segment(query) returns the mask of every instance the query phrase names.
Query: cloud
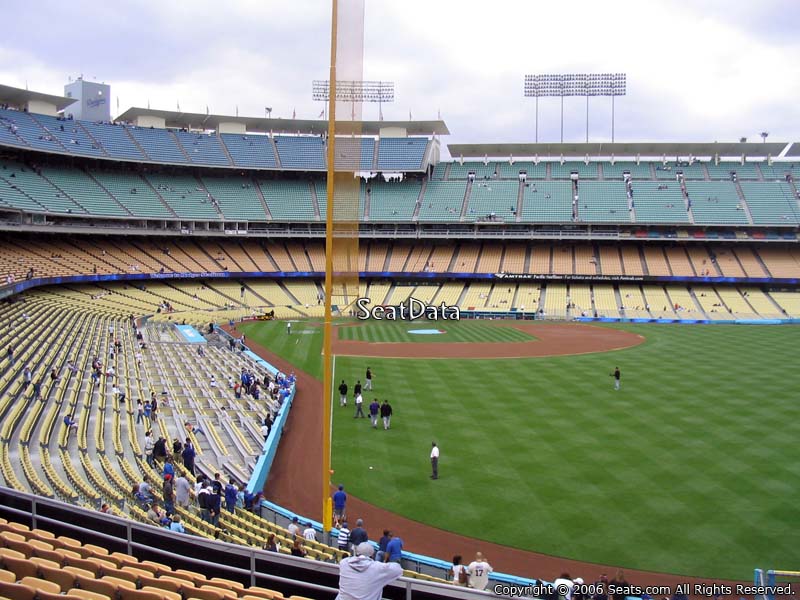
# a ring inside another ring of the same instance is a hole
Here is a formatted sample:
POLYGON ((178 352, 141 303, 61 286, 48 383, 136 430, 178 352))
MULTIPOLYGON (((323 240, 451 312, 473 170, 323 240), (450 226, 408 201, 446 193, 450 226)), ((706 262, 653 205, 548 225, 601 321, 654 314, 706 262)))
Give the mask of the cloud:
MULTIPOLYGON (((800 139, 800 61, 796 25, 800 20, 800 4, 793 0, 767 0, 757 3, 733 3, 723 0, 671 0, 551 3, 510 1, 487 5, 485 1, 371 0, 365 4, 363 78, 395 81, 396 102, 382 107, 386 118, 434 119, 440 110, 452 133, 443 143, 471 143, 534 140, 535 101, 522 95, 525 73, 596 72, 627 72, 629 93, 615 102, 616 140, 684 141, 732 140, 745 136, 755 139, 766 128, 775 140, 800 139)), ((147 105, 171 110, 179 100, 184 111, 235 113, 258 116, 270 105, 274 116, 316 118, 322 107, 311 99, 311 81, 328 77, 330 22, 330 3, 316 0, 237 0, 223 5, 207 0, 160 3, 132 0, 101 4, 79 0, 65 4, 49 0, 35 3, 9 0, 4 10, 16 18, 0 40, 0 82, 58 94, 69 75, 108 81, 123 108, 147 105)), ((558 98, 540 99, 539 141, 557 141, 560 136, 560 102, 558 98)), ((590 140, 610 140, 610 99, 593 97, 590 102, 590 140)), ((585 100, 565 100, 564 135, 566 142, 585 139, 585 100)), ((364 118, 377 118, 377 106, 364 106, 364 118)), ((340 31, 354 35, 345 22, 340 31)))

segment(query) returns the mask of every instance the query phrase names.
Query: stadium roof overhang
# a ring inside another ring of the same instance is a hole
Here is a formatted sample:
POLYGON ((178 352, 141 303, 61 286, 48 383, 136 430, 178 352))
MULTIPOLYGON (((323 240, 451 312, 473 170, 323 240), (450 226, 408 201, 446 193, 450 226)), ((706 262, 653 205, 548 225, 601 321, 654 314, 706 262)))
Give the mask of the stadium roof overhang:
POLYGON ((751 142, 742 143, 736 142, 683 143, 679 142, 621 142, 617 143, 508 143, 486 144, 448 144, 448 151, 453 158, 482 158, 486 157, 505 158, 512 156, 516 158, 535 157, 607 157, 611 156, 620 157, 707 157, 720 156, 739 157, 743 155, 753 157, 780 156, 791 144, 784 142, 771 142, 767 143, 751 142))
MULTIPOLYGON (((175 128, 214 130, 218 129, 220 124, 239 124, 244 126, 248 132, 261 133, 322 134, 328 132, 328 120, 294 119, 232 116, 197 113, 191 113, 132 107, 117 117, 116 122, 135 122, 141 117, 153 117, 164 120, 166 127, 175 128)), ((430 121, 337 121, 337 133, 345 134, 378 135, 385 129, 404 129, 407 135, 449 135, 449 131, 443 119, 430 121)))
POLYGON ((52 95, 4 85, 0 85, 0 103, 22 108, 27 106, 31 101, 35 101, 47 103, 55 106, 57 111, 62 110, 76 101, 74 98, 69 98, 62 96, 52 95))

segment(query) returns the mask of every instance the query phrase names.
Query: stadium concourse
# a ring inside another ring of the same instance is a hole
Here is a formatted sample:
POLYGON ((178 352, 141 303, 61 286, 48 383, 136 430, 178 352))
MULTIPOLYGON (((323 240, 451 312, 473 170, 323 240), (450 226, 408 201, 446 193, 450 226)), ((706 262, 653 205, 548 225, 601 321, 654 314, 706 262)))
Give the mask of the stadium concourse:
MULTIPOLYGON (((74 120, 58 115, 70 99, 0 86, 0 295, 0 348, 0 471, 4 484, 22 498, 28 493, 113 514, 151 523, 142 495, 164 502, 162 461, 151 463, 145 428, 168 442, 191 443, 196 453, 192 470, 176 452, 171 469, 195 485, 195 472, 240 487, 249 482, 263 453, 265 418, 279 415, 283 380, 219 329, 207 327, 265 315, 280 319, 319 318, 323 311, 326 122, 246 118, 131 109, 111 124, 74 120), (137 415, 154 392, 158 418, 137 415), (240 389, 244 371, 249 390, 240 389)), ((795 181, 799 166, 794 144, 527 144, 450 146, 454 161, 440 161, 440 136, 449 133, 444 122, 364 122, 361 136, 337 138, 337 167, 361 173, 358 296, 390 307, 413 297, 426 303, 458 306, 464 316, 521 319, 699 322, 792 322, 800 318, 799 194, 795 181)), ((271 499, 308 517, 319 517, 313 460, 288 463, 308 440, 299 438, 297 423, 322 427, 310 399, 323 396, 315 379, 299 372, 298 398, 265 491, 271 499)), ((273 533, 287 555, 293 542, 287 528, 242 506, 211 519, 206 506, 175 506, 183 528, 199 540, 215 539, 260 549, 273 533)), ((525 576, 554 577, 567 567, 585 578, 599 577, 599 567, 480 543, 497 567, 525 576)), ((26 556, 89 567, 44 533, 18 540, 5 528, 2 545, 26 556)), ((408 535, 409 549, 440 557, 473 548, 478 542, 429 528, 408 535)), ((363 514, 373 532, 384 526, 411 533, 414 523, 353 498, 351 508, 363 514)), ((15 580, 48 575, 47 566, 0 553, 15 580)), ((310 540, 305 543, 306 556, 325 564, 342 558, 340 549, 310 540)), ((93 573, 122 579, 123 557, 93 573)), ((287 374, 294 368, 263 348, 258 353, 287 374)), ((339 315, 351 310, 356 297, 336 299, 339 315)), ((649 582, 676 582, 672 576, 636 573, 649 582)), ((138 572, 134 585, 161 584, 138 572)), ((170 591, 187 595, 187 582, 170 591)), ((87 547, 78 554, 105 554, 87 547)))

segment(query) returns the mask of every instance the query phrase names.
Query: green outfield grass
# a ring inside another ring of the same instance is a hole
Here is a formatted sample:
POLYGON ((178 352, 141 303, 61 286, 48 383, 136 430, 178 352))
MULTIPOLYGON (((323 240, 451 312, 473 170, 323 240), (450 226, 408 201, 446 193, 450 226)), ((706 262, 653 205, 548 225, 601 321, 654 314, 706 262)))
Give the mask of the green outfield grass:
MULTIPOLYGON (((345 408, 334 407, 333 483, 344 483, 351 494, 428 524, 507 545, 583 560, 650 570, 719 578, 748 579, 756 566, 795 565, 800 538, 796 528, 796 497, 800 489, 800 463, 795 456, 800 427, 800 375, 796 366, 800 327, 628 325, 619 327, 645 335, 647 342, 634 348, 608 353, 535 359, 435 361, 337 357, 335 381, 362 379, 367 362, 375 372, 375 397, 389 399, 396 411, 391 431, 371 430, 367 420, 354 419, 352 402, 345 408), (432 439, 441 446, 440 480, 430 481, 429 451, 432 439), (616 364, 622 369, 622 391, 614 392, 610 374, 616 364)), ((313 374, 319 375, 319 338, 303 335, 300 342, 281 342, 281 323, 248 326, 248 334, 313 374)))
POLYGON ((520 330, 510 327, 498 327, 491 322, 481 321, 446 322, 436 323, 416 322, 412 323, 391 321, 381 323, 370 321, 338 329, 339 339, 372 342, 421 342, 425 343, 448 342, 478 342, 482 343, 499 342, 522 342, 535 340, 536 338, 520 330), (419 329, 438 329, 444 333, 430 335, 408 333, 419 329))

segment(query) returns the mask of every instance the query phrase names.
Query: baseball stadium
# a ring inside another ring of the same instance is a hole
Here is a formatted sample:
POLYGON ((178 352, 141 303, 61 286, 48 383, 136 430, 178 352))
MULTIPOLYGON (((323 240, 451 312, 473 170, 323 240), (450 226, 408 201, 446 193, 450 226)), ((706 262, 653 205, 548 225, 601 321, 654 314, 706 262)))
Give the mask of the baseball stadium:
POLYGON ((350 536, 357 523, 372 546, 390 556, 383 538, 402 539, 396 557, 403 574, 383 589, 385 599, 470 598, 487 593, 565 600, 690 597, 772 598, 793 595, 798 557, 797 508, 800 374, 794 366, 800 342, 800 142, 782 141, 662 141, 589 141, 589 96, 625 96, 625 74, 525 76, 525 95, 536 98, 536 130, 534 141, 447 141, 458 133, 442 119, 366 119, 366 102, 393 102, 394 84, 364 81, 364 2, 333 1, 328 79, 313 81, 315 99, 325 103, 319 118, 256 117, 131 106, 112 119, 110 86, 79 77, 60 94, 0 84, 0 598, 17 599, 353 599, 339 587, 340 564, 362 547, 350 536), (563 142, 563 96, 586 97, 586 140, 563 142), (561 96, 561 142, 539 142, 539 98, 561 96), (491 565, 488 581, 459 580, 452 557, 478 553, 491 565), (602 595, 609 580, 628 586, 625 593, 602 595), (346 508, 332 503, 337 488, 347 494, 346 508), (534 586, 557 581, 570 587, 549 590, 534 586))

